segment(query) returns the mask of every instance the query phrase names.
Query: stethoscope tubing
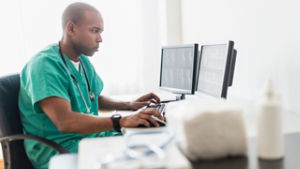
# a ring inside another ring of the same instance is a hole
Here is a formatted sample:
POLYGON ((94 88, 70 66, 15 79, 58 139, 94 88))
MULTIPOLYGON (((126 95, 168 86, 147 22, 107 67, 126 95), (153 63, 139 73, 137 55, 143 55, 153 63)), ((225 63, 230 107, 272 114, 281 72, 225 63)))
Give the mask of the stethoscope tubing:
MULTIPOLYGON (((134 149, 140 147, 148 147, 149 149, 141 154, 140 153, 140 157, 147 156, 157 152, 161 152, 165 147, 171 143, 175 136, 175 133, 170 131, 142 131, 140 132, 136 132, 125 135, 125 139, 126 149, 125 147, 126 160, 133 160, 137 158, 133 156, 132 157, 131 149, 134 149), (129 143, 129 139, 133 136, 138 135, 145 135, 158 134, 162 134, 160 133, 164 133, 170 136, 160 145, 155 146, 146 144, 136 144, 132 145, 129 143), (160 151, 157 151, 158 150, 160 151)), ((163 154, 161 153, 156 153, 159 154, 163 154)))
MULTIPOLYGON (((78 89, 84 103, 88 114, 89 112, 90 114, 90 110, 87 104, 82 92, 80 88, 78 83, 76 83, 76 85, 78 89)), ((73 80, 75 78, 74 76, 73 80)))
MULTIPOLYGON (((87 113, 90 113, 90 109, 87 104, 87 101, 85 99, 82 91, 77 80, 74 75, 70 72, 69 67, 68 67, 65 59, 62 53, 60 45, 60 42, 58 43, 60 56, 61 57, 66 67, 68 72, 71 77, 75 82, 80 94, 86 108, 87 113)), ((93 101, 95 97, 94 93, 92 92, 91 92, 89 80, 88 80, 86 72, 84 67, 80 60, 81 65, 84 72, 85 78, 88 86, 89 96, 91 101, 93 101)))

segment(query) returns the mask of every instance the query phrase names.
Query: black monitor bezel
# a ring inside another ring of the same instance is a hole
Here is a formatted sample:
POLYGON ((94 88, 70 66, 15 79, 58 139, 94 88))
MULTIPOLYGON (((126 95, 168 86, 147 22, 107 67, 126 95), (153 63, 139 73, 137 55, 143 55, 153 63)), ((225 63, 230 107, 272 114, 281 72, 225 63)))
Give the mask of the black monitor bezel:
POLYGON ((209 95, 211 95, 215 97, 216 96, 211 94, 211 93, 204 91, 198 89, 198 87, 201 65, 201 61, 203 52, 203 48, 207 46, 225 45, 228 45, 227 55, 225 68, 225 72, 224 74, 222 87, 221 96, 219 97, 227 99, 225 98, 227 98, 228 85, 229 81, 229 77, 231 62, 233 55, 232 57, 234 50, 234 41, 229 41, 228 44, 217 44, 201 45, 201 51, 199 51, 200 55, 199 55, 197 71, 196 84, 196 92, 200 92, 205 93, 209 95))
POLYGON ((233 53, 230 64, 230 68, 228 82, 228 87, 232 86, 233 82, 234 75, 235 65, 237 54, 237 50, 235 49, 234 48, 233 53))
POLYGON ((162 46, 161 53, 161 60, 160 73, 159 88, 166 91, 176 94, 189 94, 191 95, 195 93, 195 88, 196 88, 195 84, 197 68, 197 62, 198 48, 198 44, 196 43, 192 44, 177 45, 171 46, 162 46), (164 49, 177 48, 185 48, 188 47, 192 47, 194 52, 194 57, 193 70, 192 85, 192 89, 190 90, 181 89, 169 87, 165 87, 161 85, 162 81, 162 73, 163 55, 163 51, 164 49))

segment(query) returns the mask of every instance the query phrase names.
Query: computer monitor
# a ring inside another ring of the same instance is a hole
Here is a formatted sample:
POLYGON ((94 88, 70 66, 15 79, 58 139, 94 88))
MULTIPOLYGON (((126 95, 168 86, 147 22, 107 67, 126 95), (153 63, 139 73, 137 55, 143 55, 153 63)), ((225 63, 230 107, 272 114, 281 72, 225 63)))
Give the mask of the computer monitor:
POLYGON ((227 88, 232 85, 232 80, 233 76, 234 66, 236 56, 236 52, 234 52, 234 42, 229 40, 228 44, 203 45, 202 44, 199 58, 198 67, 197 77, 196 82, 196 92, 202 93, 219 98, 227 98, 227 88), (234 62, 233 60, 234 57, 234 62))
POLYGON ((185 99, 185 94, 194 94, 195 90, 195 82, 197 70, 197 62, 198 44, 192 44, 188 45, 166 46, 162 47, 161 54, 161 60, 160 79, 160 83, 159 85, 161 89, 177 94, 176 99, 177 100, 185 99))

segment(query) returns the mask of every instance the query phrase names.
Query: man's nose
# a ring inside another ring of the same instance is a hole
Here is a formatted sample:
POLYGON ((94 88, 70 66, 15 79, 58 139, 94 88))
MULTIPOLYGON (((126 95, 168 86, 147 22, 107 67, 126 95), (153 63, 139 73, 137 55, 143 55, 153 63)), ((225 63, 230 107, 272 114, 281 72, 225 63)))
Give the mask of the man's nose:
POLYGON ((97 43, 101 43, 103 40, 101 34, 98 34, 97 39, 97 43))

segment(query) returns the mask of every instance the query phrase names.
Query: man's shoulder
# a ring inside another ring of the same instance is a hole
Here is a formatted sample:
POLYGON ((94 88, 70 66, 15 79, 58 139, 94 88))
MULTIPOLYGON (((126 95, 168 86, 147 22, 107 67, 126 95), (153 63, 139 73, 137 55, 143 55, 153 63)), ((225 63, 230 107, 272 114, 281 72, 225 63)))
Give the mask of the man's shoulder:
POLYGON ((46 47, 33 56, 28 63, 30 65, 34 65, 41 66, 50 62, 58 64, 61 61, 59 53, 59 49, 57 44, 51 44, 46 47))
POLYGON ((46 69, 46 70, 50 71, 59 67, 63 64, 59 54, 59 49, 57 44, 53 44, 49 45, 42 50, 40 51, 36 54, 29 60, 25 66, 22 71, 29 72, 39 72, 46 69))
POLYGON ((49 45, 40 51, 32 58, 33 60, 44 59, 59 59, 59 48, 57 44, 51 44, 49 45))

